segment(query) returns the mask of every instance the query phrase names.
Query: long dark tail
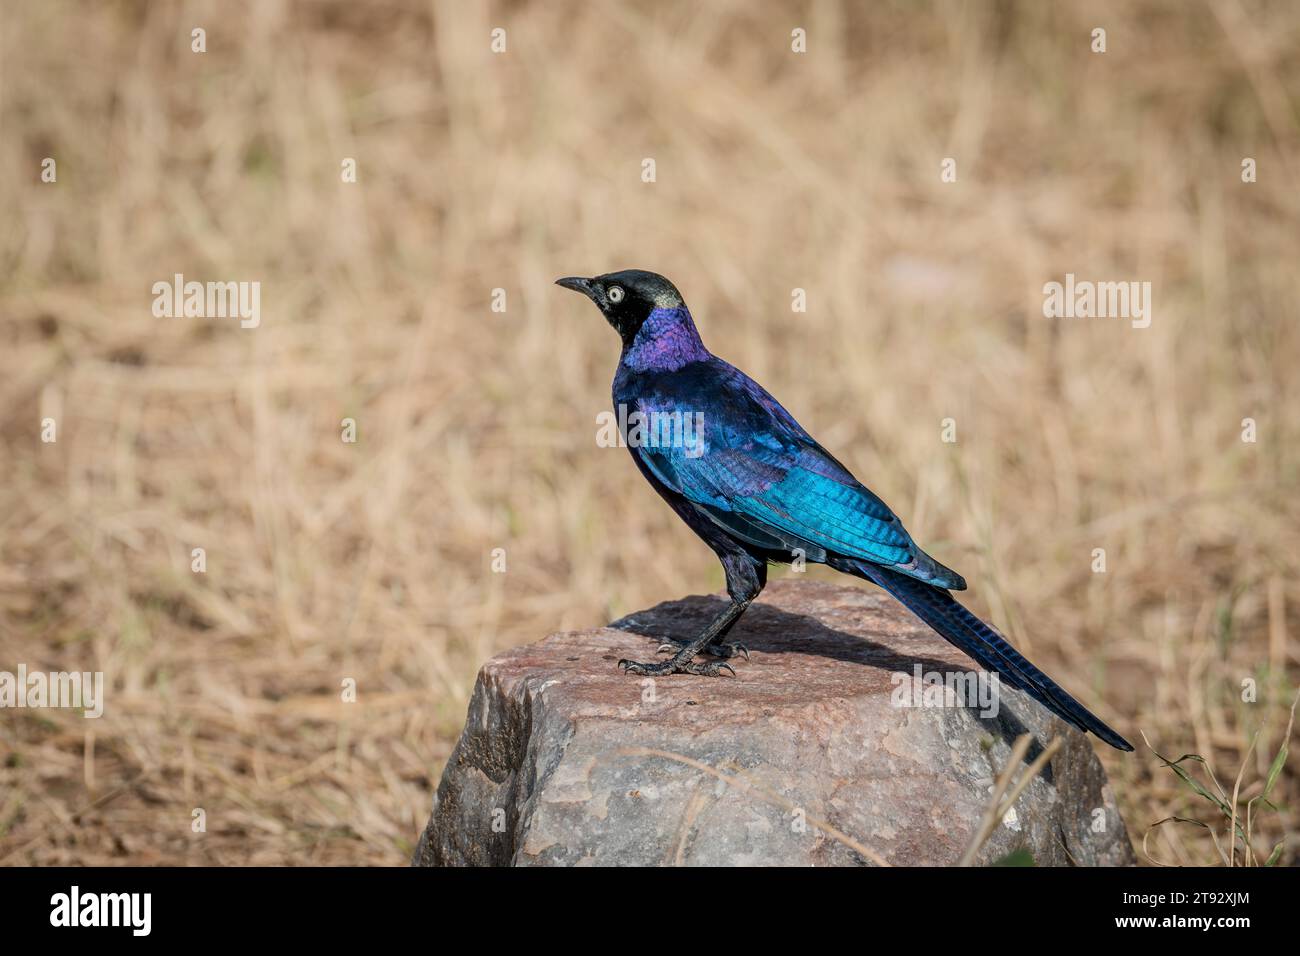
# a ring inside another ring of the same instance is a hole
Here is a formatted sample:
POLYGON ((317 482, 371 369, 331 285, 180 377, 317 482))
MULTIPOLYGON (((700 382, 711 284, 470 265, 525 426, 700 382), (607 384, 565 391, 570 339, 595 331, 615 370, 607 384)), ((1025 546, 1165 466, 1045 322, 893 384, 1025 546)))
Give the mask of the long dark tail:
POLYGON ((1031 663, 995 631, 959 603, 945 590, 892 570, 865 562, 841 560, 833 565, 874 582, 890 593, 943 637, 975 660, 987 670, 998 673, 1005 683, 1028 694, 1062 719, 1083 731, 1091 731, 1109 745, 1124 751, 1133 751, 1133 746, 1088 710, 1031 663))

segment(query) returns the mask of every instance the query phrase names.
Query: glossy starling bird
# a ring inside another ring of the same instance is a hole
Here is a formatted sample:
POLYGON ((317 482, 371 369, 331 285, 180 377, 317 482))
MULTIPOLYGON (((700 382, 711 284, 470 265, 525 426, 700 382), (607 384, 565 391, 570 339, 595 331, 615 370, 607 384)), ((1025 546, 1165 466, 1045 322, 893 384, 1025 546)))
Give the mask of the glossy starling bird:
POLYGON ((921 550, 889 507, 825 449, 759 384, 706 349, 680 293, 668 279, 650 272, 629 270, 588 278, 561 278, 556 284, 587 295, 622 338, 622 351, 613 383, 613 401, 624 439, 639 470, 682 520, 714 550, 723 565, 731 605, 695 639, 681 646, 671 658, 657 663, 618 662, 628 672, 647 675, 682 673, 712 676, 733 668, 723 661, 697 662, 699 653, 730 659, 747 650, 723 639, 766 584, 767 563, 789 563, 796 554, 878 584, 968 656, 1082 731, 1091 731, 1111 746, 1131 752, 1132 746, 1021 655, 1005 639, 954 599, 949 591, 966 589, 962 577, 921 550), (702 428, 673 427, 700 421, 702 428))

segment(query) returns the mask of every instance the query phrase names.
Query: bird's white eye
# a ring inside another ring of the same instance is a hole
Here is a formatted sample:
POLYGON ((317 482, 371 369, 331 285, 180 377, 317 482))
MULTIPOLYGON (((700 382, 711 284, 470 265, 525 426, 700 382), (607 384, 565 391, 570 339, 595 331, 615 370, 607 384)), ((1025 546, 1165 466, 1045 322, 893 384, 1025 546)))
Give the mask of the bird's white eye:
POLYGON ((618 286, 611 286, 607 292, 607 297, 611 303, 618 304, 624 299, 624 290, 618 286))

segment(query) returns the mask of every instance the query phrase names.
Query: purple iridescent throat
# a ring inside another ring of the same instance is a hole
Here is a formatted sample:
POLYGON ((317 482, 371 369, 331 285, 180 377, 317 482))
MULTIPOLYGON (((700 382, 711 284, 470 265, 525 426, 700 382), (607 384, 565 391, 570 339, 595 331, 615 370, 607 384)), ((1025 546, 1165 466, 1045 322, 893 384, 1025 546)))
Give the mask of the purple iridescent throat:
POLYGON ((698 333, 688 310, 682 306, 674 308, 656 308, 646 318, 631 344, 623 352, 622 363, 634 371, 673 371, 691 362, 705 360, 710 356, 698 333))

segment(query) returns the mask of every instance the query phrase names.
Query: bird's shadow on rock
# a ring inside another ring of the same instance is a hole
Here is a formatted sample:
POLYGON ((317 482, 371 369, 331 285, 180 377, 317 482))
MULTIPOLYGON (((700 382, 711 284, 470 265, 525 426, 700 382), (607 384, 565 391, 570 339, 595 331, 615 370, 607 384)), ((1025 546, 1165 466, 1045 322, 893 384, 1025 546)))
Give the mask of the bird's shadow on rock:
MULTIPOLYGON (((895 649, 862 636, 833 629, 812 616, 788 612, 764 603, 752 605, 725 640, 742 643, 748 650, 768 654, 808 654, 863 665, 891 673, 911 674, 918 663, 925 672, 949 673, 955 669, 952 661, 898 653, 895 649)), ((729 602, 716 596, 693 596, 679 601, 667 602, 617 620, 609 626, 658 641, 669 639, 681 642, 698 636, 708 624, 726 609, 729 602)), ((985 717, 973 708, 971 712, 983 729, 1011 746, 1018 737, 1031 732, 1007 705, 1006 685, 1001 685, 997 715, 985 717)), ((1044 749, 1035 735, 1023 761, 1030 764, 1044 749)), ((1050 784, 1052 777, 1050 762, 1040 775, 1050 784)), ((979 668, 969 667, 965 671, 979 673, 979 668)))

